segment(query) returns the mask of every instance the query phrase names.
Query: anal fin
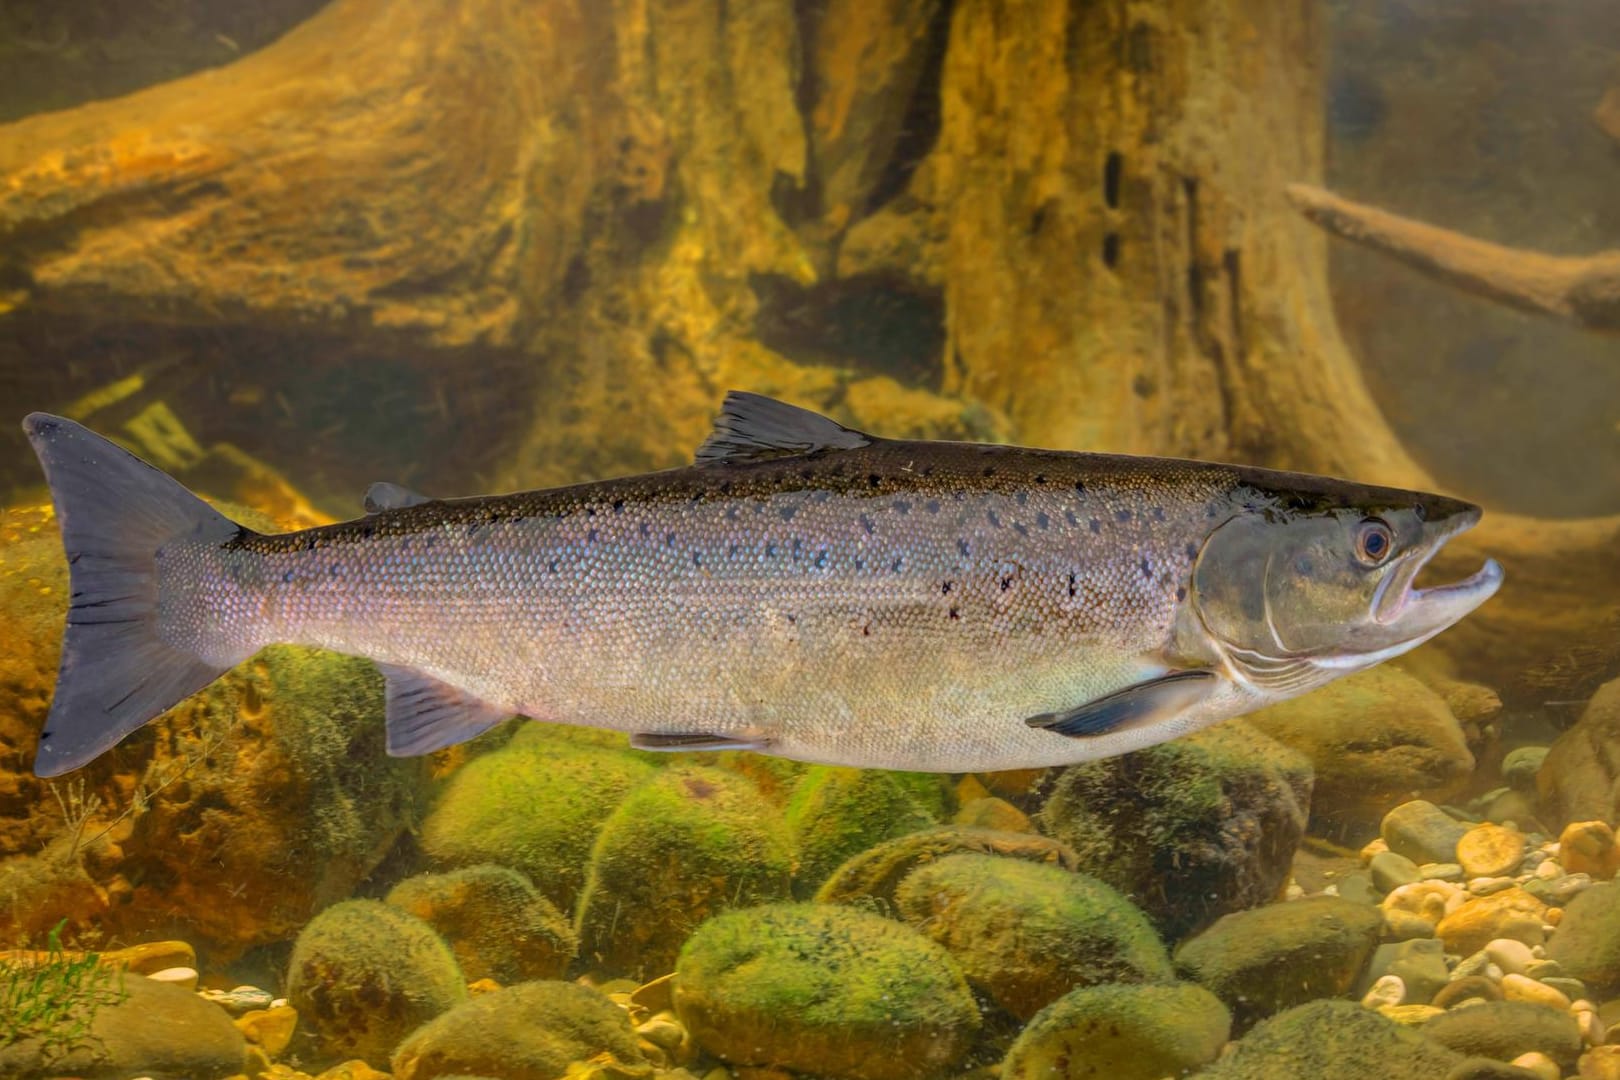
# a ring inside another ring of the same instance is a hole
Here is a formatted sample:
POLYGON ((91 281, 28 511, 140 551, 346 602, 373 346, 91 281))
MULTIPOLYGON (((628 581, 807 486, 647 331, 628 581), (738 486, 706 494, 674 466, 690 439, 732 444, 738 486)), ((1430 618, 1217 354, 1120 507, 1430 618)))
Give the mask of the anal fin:
POLYGON ((727 736, 701 732, 682 732, 678 733, 637 733, 630 736, 630 744, 633 749, 658 752, 673 751, 707 751, 738 750, 763 751, 768 745, 768 740, 752 739, 745 736, 727 736))
POLYGON ((469 740, 514 714, 513 710, 491 704, 413 668, 379 662, 378 667, 386 679, 386 747, 388 755, 399 757, 418 756, 469 740))
POLYGON ((1200 702, 1216 687, 1219 677, 1209 670, 1185 670, 1172 672, 1087 702, 1072 709, 1042 714, 1027 719, 1027 725, 1074 738, 1096 737, 1127 728, 1141 726, 1167 719, 1200 702))

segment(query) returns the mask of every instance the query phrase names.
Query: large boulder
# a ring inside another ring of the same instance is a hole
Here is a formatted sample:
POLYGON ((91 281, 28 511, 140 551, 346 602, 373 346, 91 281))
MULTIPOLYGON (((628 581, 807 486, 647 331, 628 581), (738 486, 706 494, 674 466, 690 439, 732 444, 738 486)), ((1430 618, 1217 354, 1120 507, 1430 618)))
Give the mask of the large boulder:
POLYGON ((701 1048, 733 1065, 772 1067, 852 1080, 919 1080, 945 1073, 962 1058, 979 1029, 980 1016, 959 966, 945 950, 903 924, 842 905, 778 904, 727 913, 703 925, 683 947, 677 968, 673 1002, 681 1019, 701 1048))
POLYGON ((969 982, 1018 1019, 1025 1020, 1073 988, 1099 984, 1165 981, 1171 977, 1170 961, 1149 920, 1114 889, 1090 876, 1032 862, 961 853, 919 868, 902 881, 895 898, 901 918, 949 950, 961 964, 969 982))
POLYGON ((910 774, 817 765, 808 770, 796 786, 786 808, 786 820, 798 851, 798 867, 795 874, 795 893, 809 895, 845 860, 886 840, 938 824, 939 790, 943 790, 938 777, 910 774))
POLYGON ((1602 685, 1588 703, 1578 721, 1555 740, 1544 759, 1536 776, 1541 806, 1550 825, 1561 826, 1572 821, 1599 820, 1610 823, 1620 822, 1620 678, 1602 685))
POLYGON ((1574 1064, 1584 1044, 1576 1022, 1567 1011, 1529 1002, 1505 1000, 1451 1009, 1429 1020, 1421 1029, 1425 1037, 1462 1054, 1510 1061, 1522 1054, 1536 1052, 1548 1055, 1566 1066, 1574 1064))
POLYGON ((880 844, 850 858, 825 881, 815 894, 816 902, 856 904, 885 912, 892 911, 895 892, 902 881, 917 867, 955 854, 977 853, 1059 867, 1071 871, 1078 870, 1078 858, 1068 846, 1049 837, 1033 834, 953 825, 911 833, 880 844))
POLYGON ((562 977, 578 948, 571 920, 544 898, 520 872, 488 864, 439 874, 419 874, 398 884, 387 895, 386 902, 427 922, 447 941, 456 957, 464 977, 470 982, 489 977, 503 984, 562 977))
POLYGON ((1313 799, 1313 817, 1318 828, 1334 832, 1348 825, 1376 822, 1392 803, 1419 793, 1439 800, 1449 795, 1470 776, 1475 764, 1464 731, 1444 698, 1414 677, 1388 664, 1342 678, 1308 694, 1266 708, 1247 717, 1257 729, 1305 755, 1314 766, 1316 783, 1313 799))
MULTIPOLYGON (((60 997, 47 1004, 58 1016, 49 1026, 55 1035, 36 1029, 36 1033, 13 1041, 6 1039, 6 1024, 0 1024, 0 1075, 10 1080, 38 1080, 68 1076, 89 1080, 124 1080, 136 1076, 193 1080, 219 1080, 243 1072, 246 1040, 224 1010, 185 989, 129 973, 121 979, 109 972, 94 985, 105 993, 88 993, 92 988, 80 980, 70 984, 80 988, 74 998, 60 997), (67 1034, 80 1023, 86 1026, 75 1038, 67 1034)), ((4 1007, 18 1009, 35 1003, 6 994, 4 1007)), ((15 977, 0 965, 0 980, 9 981, 15 977)), ((69 986, 69 982, 47 982, 47 986, 69 986)))
POLYGON ((602 828, 591 856, 588 879, 580 901, 577 923, 582 958, 589 964, 637 977, 654 977, 671 971, 685 938, 706 919, 725 910, 789 897, 793 850, 779 811, 764 799, 750 780, 736 773, 695 765, 674 765, 629 794, 602 828))
POLYGON ((317 1059, 361 1058, 376 1068, 387 1068, 391 1053, 404 1036, 467 998, 465 983, 451 950, 429 925, 412 915, 376 900, 350 900, 326 909, 314 918, 297 938, 288 965, 287 997, 299 1016, 299 1037, 309 1042, 317 1059))
POLYGON ((1149 914, 1167 938, 1174 940, 1196 931, 1224 914, 1269 902, 1281 892, 1309 815, 1312 775, 1308 760, 1239 720, 1129 754, 1070 767, 1060 774, 1037 821, 1041 829, 1074 849, 1081 868, 1115 887, 1149 914))
POLYGON ((393 1052, 391 1069, 396 1080, 432 1080, 456 1075, 498 1077, 502 1080, 554 1080, 565 1075, 574 1063, 590 1060, 599 1065, 643 1066, 644 1060, 627 1013, 597 990, 567 982, 534 980, 475 997, 416 1029, 393 1052))
POLYGON ((1606 998, 1620 995, 1620 884, 1602 883, 1593 886, 1575 897, 1565 908, 1562 918, 1546 946, 1547 957, 1561 965, 1565 975, 1582 980, 1591 992, 1606 998))
POLYGON ((1347 994, 1378 943, 1383 920, 1378 908, 1335 897, 1320 897, 1276 904, 1226 916, 1176 949, 1175 964, 1182 974, 1212 991, 1232 1008, 1236 1029, 1245 1030, 1259 1019, 1315 999, 1347 994))
POLYGON ((1189 1074, 1214 1061, 1229 1036, 1231 1018, 1225 1006, 1206 990, 1188 983, 1161 985, 1107 985, 1079 988, 1048 1005, 1025 1027, 1006 1055, 1001 1072, 1002 1080, 1150 1080, 1189 1074))
POLYGON ((552 725, 530 725, 503 748, 476 758, 455 773, 422 827, 421 845, 435 866, 447 869, 490 863, 506 866, 525 874, 545 898, 565 912, 572 912, 584 883, 592 846, 604 822, 631 789, 653 775, 656 768, 637 757, 614 747, 579 742, 567 729, 552 725))
POLYGON ((1352 1080, 1409 1080, 1445 1077, 1466 1059, 1461 1055, 1358 1004, 1344 1001, 1318 1001, 1301 1005, 1260 1022, 1217 1062, 1198 1074, 1199 1080, 1297 1080, 1316 1077, 1352 1080))

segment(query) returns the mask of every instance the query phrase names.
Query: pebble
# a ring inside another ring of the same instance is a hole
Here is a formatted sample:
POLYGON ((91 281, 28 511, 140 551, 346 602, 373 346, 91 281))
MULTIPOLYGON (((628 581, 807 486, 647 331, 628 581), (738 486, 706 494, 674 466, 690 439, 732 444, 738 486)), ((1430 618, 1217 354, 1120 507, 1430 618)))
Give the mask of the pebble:
POLYGON ((636 1028, 638 1035, 673 1056, 678 1052, 682 1044, 686 1039, 686 1030, 672 1014, 659 1014, 636 1028))
POLYGON ((1424 880, 1437 880, 1455 883, 1462 883, 1466 876, 1461 866, 1456 863, 1427 863, 1417 868, 1419 877, 1424 880))
POLYGON ((1605 1040, 1605 1030, 1595 1008, 1587 1001, 1583 1000, 1573 1003, 1570 1013, 1576 1021, 1584 1042, 1589 1046, 1602 1045, 1605 1040))
POLYGON ((1564 906, 1577 895, 1591 887, 1593 880, 1590 874, 1582 872, 1577 873, 1568 873, 1552 882, 1551 889, 1550 902, 1560 907, 1564 906))
POLYGON ((136 974, 149 975, 155 972, 174 967, 196 968, 196 956, 193 947, 184 941, 168 940, 141 944, 101 953, 100 958, 102 963, 112 966, 121 966, 136 974))
POLYGON ((1536 789, 1536 776, 1550 748, 1543 746, 1531 745, 1519 747, 1509 752, 1504 756, 1500 770, 1504 782, 1516 790, 1527 793, 1534 793, 1536 789))
POLYGON ((1483 974, 1486 968, 1490 965, 1491 960, 1482 947, 1481 949, 1464 957, 1456 963, 1451 973, 1451 978, 1455 980, 1471 976, 1483 974))
POLYGON ((1541 959, 1536 959, 1522 969, 1521 973, 1538 980, 1560 977, 1564 974, 1562 967, 1557 961, 1541 959))
POLYGON ((1584 983, 1580 980, 1572 978, 1549 976, 1538 980, 1557 990, 1573 1001, 1585 997, 1588 991, 1584 983))
POLYGON ((1496 964, 1503 972, 1521 975, 1525 974, 1528 968, 1536 962, 1529 946, 1520 941, 1511 939, 1496 939, 1489 942, 1483 950, 1489 961, 1496 964))
POLYGON ((1556 988, 1521 974, 1505 974, 1500 982, 1503 995, 1509 1001, 1522 1001, 1567 1011, 1571 1005, 1571 1000, 1556 988))
POLYGON ((198 992, 200 996, 223 1007, 234 1015, 239 1015, 255 1009, 267 1009, 273 1006, 273 999, 270 992, 248 985, 242 985, 227 991, 207 989, 198 992))
POLYGON ((1433 938, 1436 924, 1421 916, 1410 912, 1397 910, 1384 912, 1384 924, 1381 935, 1382 940, 1389 942, 1397 942, 1433 938))
POLYGON ((1418 881, 1398 886, 1387 895, 1381 905, 1387 917, 1392 912, 1405 912, 1419 916, 1433 926, 1438 924, 1447 914, 1454 897, 1464 896, 1457 888, 1449 883, 1437 881, 1418 881))
POLYGON ((298 1019, 297 1011, 289 1006, 274 1009, 252 1010, 234 1021, 248 1041, 260 1047, 272 1059, 278 1057, 286 1050, 292 1039, 298 1019))
POLYGON ((1578 1076, 1583 1080, 1620 1080, 1620 1046, 1603 1045, 1591 1048, 1582 1055, 1578 1063, 1578 1076))
POLYGON ((1469 892, 1477 896, 1490 895, 1514 886, 1518 883, 1515 878, 1506 876, 1488 877, 1474 878, 1468 881, 1467 887, 1469 892))
POLYGON ((1527 851, 1519 867, 1519 872, 1526 874, 1532 873, 1541 863, 1548 860, 1550 856, 1545 851, 1538 849, 1532 849, 1527 851))
POLYGON ((1470 975, 1452 981, 1442 988, 1434 995, 1431 1004, 1442 1009, 1450 1008, 1464 1001, 1473 999, 1498 1000, 1503 996, 1495 982, 1482 975, 1470 975))
POLYGON ((1541 1080, 1560 1080, 1562 1072, 1557 1062, 1541 1052, 1529 1052, 1514 1058, 1510 1064, 1533 1073, 1541 1080))
POLYGON ((1374 856, 1368 865, 1374 887, 1383 893, 1389 893, 1402 886, 1412 884, 1420 880, 1420 871, 1418 865, 1404 856, 1391 851, 1384 851, 1374 856))
POLYGON ((1380 977, 1366 993, 1361 1000, 1362 1006, 1371 1009, 1378 1009, 1384 1006, 1396 1006, 1402 1004, 1406 995, 1405 983, 1399 976, 1389 974, 1380 977))
POLYGON ((1492 939, 1510 938, 1532 945, 1540 945, 1544 938, 1541 916, 1547 905, 1521 888, 1511 888, 1488 896, 1472 898, 1460 908, 1448 914, 1436 927, 1437 934, 1446 945, 1447 950, 1454 953, 1469 953, 1481 948, 1492 939))
POLYGON ((1564 875, 1563 867, 1555 860, 1550 857, 1535 866, 1533 873, 1536 878, 1550 882, 1556 880, 1564 875))
POLYGON ((1560 860, 1571 873, 1583 872, 1598 880, 1610 880, 1620 868, 1620 846, 1611 827, 1603 821, 1573 822, 1566 826, 1559 838, 1560 860))
POLYGON ((184 989, 192 990, 196 988, 199 976, 197 970, 192 967, 175 966, 163 969, 146 974, 146 978, 156 981, 178 986, 184 989))
POLYGON ((1457 844, 1470 830, 1440 808, 1425 800, 1414 800, 1396 806, 1381 821, 1380 835, 1390 850, 1405 856, 1416 863, 1457 861, 1457 844))
POLYGON ((1525 838, 1516 831, 1499 825, 1485 824, 1468 830, 1456 843, 1456 859, 1468 877, 1496 877, 1508 874, 1520 865, 1525 851, 1525 838))
POLYGON ((1445 1011, 1428 1004, 1401 1004, 1403 1005, 1382 1006, 1375 1010, 1395 1023, 1410 1027, 1417 1027, 1445 1011))

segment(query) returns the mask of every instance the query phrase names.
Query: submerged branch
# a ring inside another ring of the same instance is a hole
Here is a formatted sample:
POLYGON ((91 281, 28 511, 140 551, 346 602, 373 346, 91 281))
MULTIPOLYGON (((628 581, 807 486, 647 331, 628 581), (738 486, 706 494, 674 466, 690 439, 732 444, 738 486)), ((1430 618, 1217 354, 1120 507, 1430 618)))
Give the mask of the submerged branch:
POLYGON ((1289 199, 1309 220, 1331 233, 1381 252, 1443 283, 1523 311, 1557 317, 1597 332, 1620 332, 1620 250, 1581 257, 1563 257, 1497 245, 1348 200, 1320 188, 1295 183, 1287 188, 1289 199))

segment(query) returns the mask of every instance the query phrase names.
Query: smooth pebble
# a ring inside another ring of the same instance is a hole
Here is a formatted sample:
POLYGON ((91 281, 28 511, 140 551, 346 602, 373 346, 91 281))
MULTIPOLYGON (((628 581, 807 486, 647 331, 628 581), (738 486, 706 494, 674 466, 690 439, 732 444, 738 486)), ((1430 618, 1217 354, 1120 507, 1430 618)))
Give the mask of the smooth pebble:
POLYGON ((1571 1000, 1559 990, 1521 974, 1505 974, 1500 982, 1504 997, 1511 1001, 1521 1001, 1543 1005, 1563 1011, 1570 1010, 1571 1000))
POLYGON ((1504 973, 1523 974, 1536 961, 1530 946, 1519 941, 1511 939, 1494 939, 1485 946, 1484 951, 1489 961, 1495 964, 1504 973))
POLYGON ((1362 998, 1361 1003, 1365 1008, 1376 1009, 1385 1006, 1396 1006, 1402 1003, 1406 994, 1406 987, 1400 976, 1387 974, 1378 979, 1362 998))
POLYGON ((1543 1053, 1537 1052, 1529 1052, 1518 1056, 1512 1060, 1511 1064, 1529 1071, 1537 1075, 1542 1080, 1560 1080, 1562 1073, 1561 1069, 1557 1062, 1543 1053))

